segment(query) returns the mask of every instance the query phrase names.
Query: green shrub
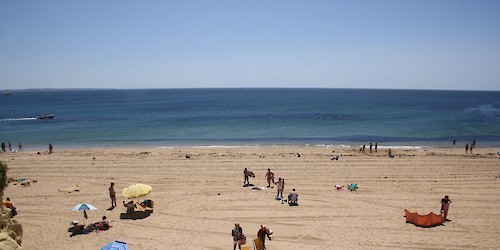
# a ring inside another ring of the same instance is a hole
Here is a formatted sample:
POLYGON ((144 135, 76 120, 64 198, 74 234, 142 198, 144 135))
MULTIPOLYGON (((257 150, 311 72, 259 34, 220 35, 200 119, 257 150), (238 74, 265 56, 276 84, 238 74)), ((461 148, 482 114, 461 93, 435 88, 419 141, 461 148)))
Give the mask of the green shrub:
POLYGON ((2 161, 0 161, 0 198, 3 197, 3 192, 4 190, 7 186, 7 180, 8 182, 7 175, 7 170, 8 168, 6 163, 2 161))

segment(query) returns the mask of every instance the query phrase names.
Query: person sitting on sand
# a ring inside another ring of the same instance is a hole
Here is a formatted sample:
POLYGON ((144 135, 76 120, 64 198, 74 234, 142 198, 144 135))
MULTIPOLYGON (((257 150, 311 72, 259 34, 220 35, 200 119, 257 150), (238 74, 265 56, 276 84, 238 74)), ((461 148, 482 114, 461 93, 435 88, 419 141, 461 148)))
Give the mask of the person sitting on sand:
POLYGON ((146 209, 146 208, 153 209, 154 205, 154 201, 149 199, 147 199, 140 203, 140 207, 141 206, 146 209))
POLYGON ((270 171, 272 170, 268 169, 268 173, 267 171, 265 178, 266 177, 268 184, 267 188, 268 187, 271 187, 271 183, 274 183, 274 173, 270 171))
POLYGON ((102 221, 96 222, 91 224, 86 227, 89 231, 100 230, 108 230, 110 227, 109 221, 108 221, 106 216, 103 216, 102 219, 102 221))
POLYGON ((394 158, 394 155, 393 157, 390 147, 388 150, 388 157, 390 158, 394 158))
POLYGON ((5 202, 4 203, 4 204, 6 207, 11 209, 11 216, 14 217, 17 215, 17 211, 16 208, 11 201, 9 197, 7 197, 5 202))
POLYGON ((136 201, 130 201, 127 203, 126 204, 124 200, 123 202, 123 206, 127 208, 126 213, 133 213, 136 211, 145 211, 146 209, 145 202, 140 203, 136 201))
POLYGON ((298 194, 297 194, 295 189, 293 189, 291 193, 288 196, 288 202, 290 206, 298 205, 298 194))

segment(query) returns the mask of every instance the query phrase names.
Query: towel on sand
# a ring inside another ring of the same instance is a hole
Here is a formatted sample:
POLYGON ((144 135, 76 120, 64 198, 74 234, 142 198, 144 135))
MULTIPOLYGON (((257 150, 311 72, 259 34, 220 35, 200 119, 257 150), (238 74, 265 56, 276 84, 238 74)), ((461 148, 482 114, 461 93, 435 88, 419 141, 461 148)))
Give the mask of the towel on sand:
POLYGON ((76 192, 80 191, 79 190, 79 188, 77 184, 72 184, 65 186, 58 189, 59 192, 65 192, 69 193, 77 191, 76 192))

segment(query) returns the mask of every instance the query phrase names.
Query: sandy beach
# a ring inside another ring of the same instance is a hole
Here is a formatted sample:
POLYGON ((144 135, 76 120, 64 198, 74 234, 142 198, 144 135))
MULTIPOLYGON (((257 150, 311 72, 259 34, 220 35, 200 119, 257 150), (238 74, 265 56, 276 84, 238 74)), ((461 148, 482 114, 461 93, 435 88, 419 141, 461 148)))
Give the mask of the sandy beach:
POLYGON ((231 231, 235 223, 240 223, 249 243, 262 224, 274 230, 273 240, 265 242, 269 249, 500 249, 500 178, 500 161, 496 153, 498 149, 475 149, 473 154, 465 154, 463 149, 393 149, 394 158, 388 158, 385 149, 370 155, 368 148, 364 153, 354 149, 311 147, 200 147, 80 150, 57 150, 52 154, 37 155, 35 151, 1 154, 1 159, 9 165, 8 177, 38 181, 27 187, 9 184, 3 197, 10 197, 18 209, 18 219, 24 230, 22 245, 25 249, 97 249, 114 239, 128 242, 130 249, 232 249, 231 231), (143 220, 120 220, 119 216, 125 209, 121 204, 126 198, 121 195, 123 188, 135 183, 146 183, 154 188, 148 198, 155 200, 155 212, 143 220), (269 167, 275 175, 286 179, 285 196, 295 187, 299 195, 299 207, 290 207, 275 200, 276 188, 259 190, 243 187, 243 170, 246 166, 257 175, 249 181, 259 187, 268 186, 264 175, 269 167), (89 203, 97 207, 98 211, 90 211, 87 222, 99 220, 105 214, 113 223, 109 231, 69 237, 68 229, 72 220, 83 220, 82 212, 70 211, 77 203, 89 203), (451 221, 435 228, 421 228, 405 223, 404 209, 421 213, 439 212, 441 198, 448 194, 452 202, 448 216, 451 221), (108 190, 110 182, 114 182, 118 198, 118 207, 111 211, 106 210, 110 205, 108 190), (353 182, 358 183, 359 189, 354 192, 333 190, 336 184, 344 185, 353 182), (80 192, 64 193, 57 190, 71 184, 78 184, 80 192), (338 155, 340 160, 330 160, 338 155))

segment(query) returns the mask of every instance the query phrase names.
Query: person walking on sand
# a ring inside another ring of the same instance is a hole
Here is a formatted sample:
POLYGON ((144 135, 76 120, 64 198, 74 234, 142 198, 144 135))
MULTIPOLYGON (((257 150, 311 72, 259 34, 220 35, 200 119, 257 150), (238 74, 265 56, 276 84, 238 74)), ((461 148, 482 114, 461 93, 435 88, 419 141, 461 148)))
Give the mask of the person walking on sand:
POLYGON ((267 171, 265 178, 266 177, 268 184, 267 188, 268 187, 271 187, 271 183, 274 183, 274 173, 270 171, 272 170, 268 169, 268 173, 267 171))
POLYGON ((376 141, 375 146, 375 152, 377 152, 378 148, 378 143, 376 141))
POLYGON ((467 143, 465 147, 465 153, 468 153, 469 149, 469 144, 467 143))
POLYGON ((242 228, 241 228, 239 223, 237 223, 236 222, 235 227, 232 231, 233 241, 233 250, 235 250, 237 245, 239 246, 237 247, 241 250, 241 245, 246 243, 245 236, 244 236, 242 228))
POLYGON ((369 147, 370 153, 371 155, 372 151, 373 144, 370 142, 369 147))
POLYGON ((272 236, 272 230, 266 227, 263 227, 261 224, 261 227, 258 232, 257 235, 257 236, 260 240, 262 244, 262 249, 266 249, 265 243, 266 235, 269 240, 272 240, 270 236, 271 234, 272 236))
POLYGON ((113 208, 117 206, 116 199, 116 194, 114 188, 114 182, 111 182, 109 189, 109 193, 111 201, 111 208, 113 208))
POLYGON ((22 145, 20 141, 18 144, 18 149, 19 153, 21 151, 23 151, 22 145))
POLYGON ((474 147, 473 144, 472 142, 469 148, 469 151, 472 155, 473 147, 474 147))
POLYGON ((244 170, 244 185, 248 185, 250 184, 249 181, 249 176, 250 174, 248 170, 247 169, 246 167, 244 170))
POLYGON ((8 147, 10 152, 12 152, 12 145, 10 141, 8 141, 8 147))
POLYGON ((49 144, 49 154, 52 154, 53 152, 53 148, 52 144, 49 144))
POLYGON ((1 143, 2 152, 6 152, 6 146, 4 142, 1 143))
POLYGON ((447 221, 447 216, 449 208, 449 204, 451 203, 451 200, 450 200, 448 195, 446 195, 441 201, 441 211, 443 218, 444 221, 447 221))

